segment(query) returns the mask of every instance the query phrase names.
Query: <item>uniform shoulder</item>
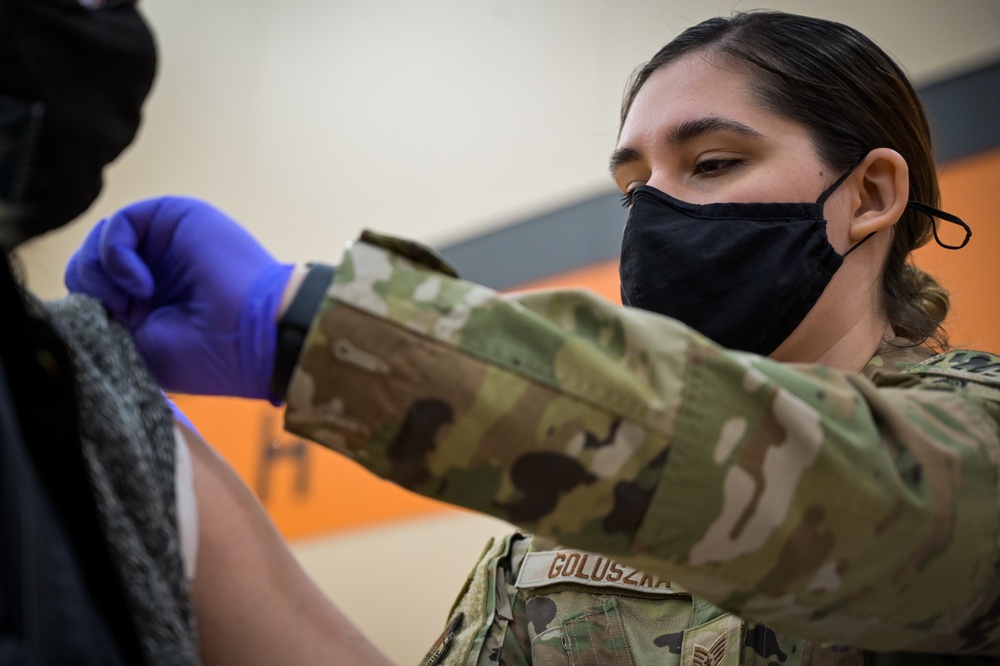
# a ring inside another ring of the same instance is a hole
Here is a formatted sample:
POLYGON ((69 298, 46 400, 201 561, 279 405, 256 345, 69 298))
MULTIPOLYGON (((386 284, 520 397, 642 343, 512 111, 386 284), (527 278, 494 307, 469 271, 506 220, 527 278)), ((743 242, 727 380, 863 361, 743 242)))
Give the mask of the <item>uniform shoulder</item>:
POLYGON ((980 396, 1000 403, 1000 356, 987 352, 973 350, 957 349, 934 356, 907 368, 906 372, 920 377, 923 383, 931 385, 947 385, 939 388, 947 387, 963 389, 980 396))
POLYGON ((402 256, 419 265, 454 278, 459 277, 457 270, 436 251, 418 242, 385 234, 369 229, 363 229, 359 242, 379 247, 397 255, 402 256))

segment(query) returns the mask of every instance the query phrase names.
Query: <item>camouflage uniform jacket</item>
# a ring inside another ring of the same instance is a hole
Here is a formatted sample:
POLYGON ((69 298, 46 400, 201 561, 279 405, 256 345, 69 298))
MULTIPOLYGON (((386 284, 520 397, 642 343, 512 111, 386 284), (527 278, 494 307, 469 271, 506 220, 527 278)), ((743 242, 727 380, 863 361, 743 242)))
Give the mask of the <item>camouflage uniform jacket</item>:
POLYGON ((444 632, 419 664, 423 666, 597 666, 612 665, 635 666, 926 666, 995 664, 995 657, 966 655, 954 656, 900 652, 875 653, 841 645, 812 643, 783 635, 762 624, 748 622, 692 595, 675 583, 606 556, 553 546, 550 542, 521 533, 512 533, 502 540, 490 542, 457 599, 444 632))
POLYGON ((348 250, 310 332, 289 388, 286 428, 350 456, 376 474, 432 498, 486 512, 571 548, 599 553, 679 584, 699 598, 793 636, 884 650, 1000 655, 1000 500, 1000 357, 960 350, 926 360, 900 372, 884 368, 868 377, 820 366, 787 364, 721 348, 670 318, 612 305, 585 291, 551 291, 505 296, 459 279, 443 259, 420 245, 365 232, 348 250))

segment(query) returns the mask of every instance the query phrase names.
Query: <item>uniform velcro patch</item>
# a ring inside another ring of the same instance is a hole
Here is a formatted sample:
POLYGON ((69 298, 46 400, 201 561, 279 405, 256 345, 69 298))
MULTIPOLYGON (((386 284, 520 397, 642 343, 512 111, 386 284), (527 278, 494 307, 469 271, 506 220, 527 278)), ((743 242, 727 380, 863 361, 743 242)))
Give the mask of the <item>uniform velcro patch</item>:
POLYGON ((515 586, 520 589, 530 589, 559 584, 572 584, 603 588, 612 588, 667 596, 689 594, 681 590, 671 588, 669 580, 650 575, 636 568, 603 556, 575 550, 556 550, 527 553, 521 567, 515 586))
POLYGON ((1000 357, 989 353, 964 350, 953 350, 910 367, 907 372, 921 377, 927 385, 943 384, 963 390, 969 395, 1000 403, 1000 357))

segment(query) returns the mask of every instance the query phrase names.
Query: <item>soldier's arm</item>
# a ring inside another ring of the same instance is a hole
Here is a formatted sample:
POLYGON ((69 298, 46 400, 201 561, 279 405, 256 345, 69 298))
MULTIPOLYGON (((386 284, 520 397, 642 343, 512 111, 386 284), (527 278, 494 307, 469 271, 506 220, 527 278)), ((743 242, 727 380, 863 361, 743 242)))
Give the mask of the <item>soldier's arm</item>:
POLYGON ((876 648, 950 652, 995 650, 999 630, 991 605, 1000 595, 996 572, 1000 523, 997 494, 998 414, 997 404, 953 385, 877 387, 862 377, 813 366, 795 367, 721 349, 676 322, 643 312, 615 307, 585 292, 549 292, 507 297, 454 278, 437 258, 415 245, 369 235, 352 246, 315 321, 289 389, 286 427, 348 455, 375 473, 424 495, 489 513, 568 545, 621 557, 651 572, 671 577, 699 596, 791 634, 876 648))

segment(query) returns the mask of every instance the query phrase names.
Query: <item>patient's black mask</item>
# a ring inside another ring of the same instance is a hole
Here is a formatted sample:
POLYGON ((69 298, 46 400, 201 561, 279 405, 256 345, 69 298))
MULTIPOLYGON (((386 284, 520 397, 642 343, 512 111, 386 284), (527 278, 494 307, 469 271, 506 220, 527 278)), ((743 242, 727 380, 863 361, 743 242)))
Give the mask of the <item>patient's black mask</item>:
POLYGON ((151 86, 155 70, 155 49, 152 36, 131 0, 0 0, 0 244, 8 249, 29 238, 69 222, 89 207, 101 190, 103 168, 131 142, 139 126, 141 106, 151 86))

